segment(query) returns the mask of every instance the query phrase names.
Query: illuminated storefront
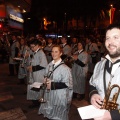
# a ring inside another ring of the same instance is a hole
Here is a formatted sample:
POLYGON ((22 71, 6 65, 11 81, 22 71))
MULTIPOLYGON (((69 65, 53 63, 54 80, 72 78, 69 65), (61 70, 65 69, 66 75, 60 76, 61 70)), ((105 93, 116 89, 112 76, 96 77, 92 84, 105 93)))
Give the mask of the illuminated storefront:
POLYGON ((29 12, 31 4, 31 0, 19 0, 15 1, 11 0, 4 1, 5 0, 1 1, 0 10, 0 25, 2 25, 2 29, 1 27, 0 32, 2 31, 2 32, 6 31, 10 31, 10 32, 15 30, 18 31, 16 30, 20 31, 23 31, 24 27, 23 26, 24 22, 23 13, 25 12, 29 12))

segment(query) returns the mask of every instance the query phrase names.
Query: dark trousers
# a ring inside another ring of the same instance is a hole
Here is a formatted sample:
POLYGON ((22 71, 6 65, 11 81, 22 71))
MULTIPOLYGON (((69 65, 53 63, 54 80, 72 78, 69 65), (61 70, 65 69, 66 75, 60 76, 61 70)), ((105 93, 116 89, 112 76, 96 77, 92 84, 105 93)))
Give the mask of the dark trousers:
POLYGON ((19 64, 9 64, 9 71, 10 75, 14 75, 15 74, 15 70, 17 75, 18 74, 19 64))

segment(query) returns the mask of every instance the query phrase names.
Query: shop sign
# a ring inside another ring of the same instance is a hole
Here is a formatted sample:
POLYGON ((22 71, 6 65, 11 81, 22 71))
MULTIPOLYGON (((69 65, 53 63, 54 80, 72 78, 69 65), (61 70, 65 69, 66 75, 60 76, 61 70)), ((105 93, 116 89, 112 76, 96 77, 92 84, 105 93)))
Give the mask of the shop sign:
POLYGON ((19 22, 24 23, 24 20, 21 18, 12 14, 10 14, 10 19, 12 19, 19 22))

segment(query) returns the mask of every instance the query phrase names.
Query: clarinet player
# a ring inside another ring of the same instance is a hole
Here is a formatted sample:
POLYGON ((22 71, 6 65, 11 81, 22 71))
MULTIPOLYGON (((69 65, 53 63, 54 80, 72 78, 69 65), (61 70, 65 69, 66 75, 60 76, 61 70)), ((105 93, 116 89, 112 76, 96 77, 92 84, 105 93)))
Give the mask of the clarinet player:
MULTIPOLYGON (((105 41, 105 46, 107 50, 108 54, 104 57, 106 58, 97 63, 94 69, 93 75, 92 76, 90 80, 90 100, 91 104, 98 108, 101 108, 101 104, 102 106, 104 102, 103 101, 105 97, 105 94, 108 98, 109 97, 109 100, 112 100, 113 96, 116 92, 118 88, 114 88, 109 96, 108 96, 108 91, 111 86, 117 84, 119 87, 120 85, 120 24, 112 24, 108 26, 106 30, 105 41)), ((103 116, 96 118, 93 119, 98 120, 120 120, 120 95, 118 91, 118 97, 116 103, 117 101, 118 105, 117 109, 113 110, 110 109, 109 112, 107 109, 103 116)))

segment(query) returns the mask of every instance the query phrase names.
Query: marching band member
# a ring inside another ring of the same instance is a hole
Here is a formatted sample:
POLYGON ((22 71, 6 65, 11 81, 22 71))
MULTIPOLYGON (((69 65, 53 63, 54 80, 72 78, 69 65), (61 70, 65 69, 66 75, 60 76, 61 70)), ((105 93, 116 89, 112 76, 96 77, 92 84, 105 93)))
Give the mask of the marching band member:
POLYGON ((76 52, 73 56, 74 63, 72 67, 73 84, 73 93, 74 91, 73 97, 78 97, 79 101, 80 100, 84 99, 85 95, 85 87, 86 87, 85 85, 87 76, 88 68, 88 64, 89 60, 88 57, 89 59, 87 52, 84 51, 84 47, 85 47, 84 43, 81 41, 82 42, 78 42, 78 51, 76 51, 76 52))
POLYGON ((60 46, 57 45, 52 48, 52 53, 53 61, 49 63, 49 64, 46 69, 46 73, 49 76, 46 83, 47 85, 47 89, 50 89, 48 93, 46 89, 46 91, 44 97, 47 101, 46 103, 42 103, 39 109, 39 114, 43 114, 45 118, 46 117, 51 120, 68 120, 68 115, 70 104, 71 103, 73 90, 72 89, 73 86, 72 81, 71 71, 69 67, 65 65, 61 58, 62 52, 62 50, 60 46))
POLYGON ((10 72, 9 76, 14 76, 15 75, 15 71, 16 69, 16 74, 18 74, 19 62, 13 59, 16 57, 18 57, 19 54, 17 53, 19 53, 20 45, 18 41, 17 40, 16 36, 14 35, 12 35, 12 44, 10 45, 10 49, 9 62, 9 74, 10 72))
MULTIPOLYGON (((90 80, 90 100, 91 104, 95 106, 96 108, 100 109, 103 103, 104 102, 102 102, 105 97, 105 93, 107 97, 109 97, 108 99, 111 100, 113 99, 113 94, 114 96, 117 91, 117 88, 112 89, 111 94, 108 96, 108 90, 110 85, 110 87, 115 84, 117 84, 120 88, 120 24, 111 24, 111 25, 107 27, 106 32, 105 46, 108 52, 105 59, 103 60, 102 60, 96 64, 93 74, 90 80)), ((107 109, 103 116, 96 118, 93 119, 98 120, 120 120, 120 93, 118 93, 118 98, 116 102, 118 103, 118 108, 114 110, 110 110, 109 112, 107 109)))
POLYGON ((77 45, 78 41, 77 37, 73 37, 72 39, 71 48, 72 49, 71 54, 74 54, 77 50, 77 45))
POLYGON ((61 57, 62 57, 62 59, 63 61, 66 57, 71 56, 71 48, 67 43, 67 38, 64 34, 61 39, 61 44, 62 42, 61 46, 63 50, 63 53, 61 57))
POLYGON ((29 83, 27 89, 27 100, 32 100, 33 104, 29 107, 32 108, 33 108, 39 105, 39 101, 38 100, 40 96, 40 92, 39 90, 37 91, 33 90, 30 88, 30 84, 35 83, 33 82, 38 82, 43 83, 45 69, 47 65, 47 61, 46 56, 42 49, 42 44, 39 40, 35 39, 34 39, 29 43, 30 45, 30 47, 33 52, 33 56, 31 58, 31 65, 27 67, 28 70, 30 74, 28 75, 32 77, 29 77, 29 83))
POLYGON ((51 54, 52 48, 54 44, 53 43, 53 39, 51 38, 47 38, 47 45, 44 47, 44 51, 46 55, 48 63, 50 63, 52 61, 52 57, 51 54))
POLYGON ((27 65, 26 64, 27 60, 26 55, 29 50, 30 50, 29 47, 25 44, 25 40, 26 39, 22 38, 20 40, 20 54, 19 52, 20 55, 19 56, 23 59, 20 61, 18 74, 19 84, 24 84, 25 83, 25 79, 27 76, 27 68, 26 70, 27 65))

